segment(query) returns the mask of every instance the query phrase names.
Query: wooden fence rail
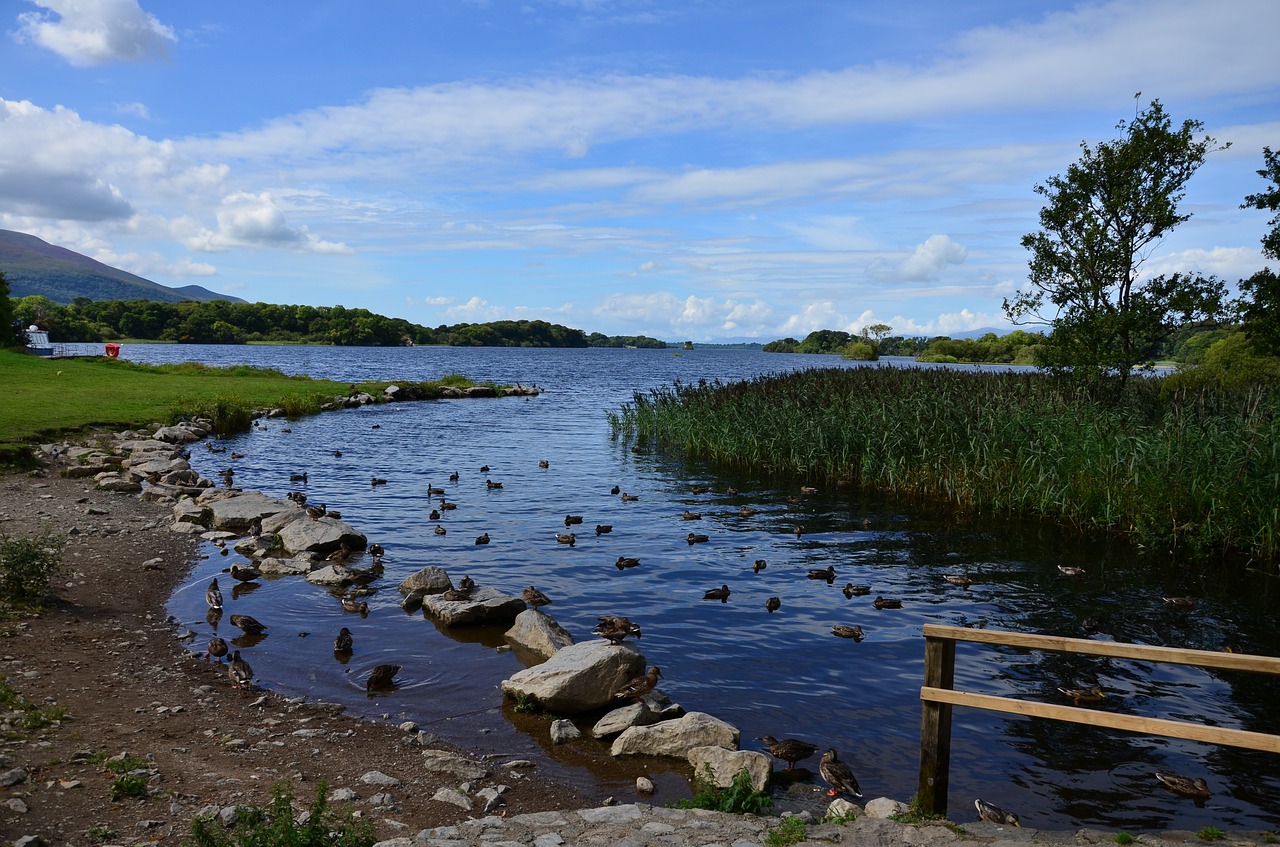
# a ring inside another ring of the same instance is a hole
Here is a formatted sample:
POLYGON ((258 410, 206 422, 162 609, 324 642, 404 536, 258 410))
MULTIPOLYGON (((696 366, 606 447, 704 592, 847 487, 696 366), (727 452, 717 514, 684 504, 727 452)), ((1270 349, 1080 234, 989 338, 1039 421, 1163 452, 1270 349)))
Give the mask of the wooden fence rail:
POLYGON ((922 711, 920 773, 917 800, 925 811, 946 815, 950 758, 951 708, 956 705, 1128 731, 1280 753, 1280 736, 1171 720, 1126 715, 1073 706, 1058 705, 954 690, 955 650, 958 641, 1128 659, 1151 662, 1280 675, 1280 658, 1099 641, 928 624, 924 625, 925 647, 925 680, 921 689, 922 711))

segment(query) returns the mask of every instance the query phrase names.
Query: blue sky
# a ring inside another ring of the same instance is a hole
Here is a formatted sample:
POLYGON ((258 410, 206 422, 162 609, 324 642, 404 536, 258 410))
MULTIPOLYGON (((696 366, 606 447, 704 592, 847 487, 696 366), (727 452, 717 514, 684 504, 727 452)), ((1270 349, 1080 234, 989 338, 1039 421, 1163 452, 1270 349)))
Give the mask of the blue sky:
POLYGON ((1267 214, 1238 208, 1245 194, 1262 190, 1262 147, 1280 148, 1280 4, 1270 0, 1119 0, 1115 2, 820 2, 816 0, 423 0, 199 3, 153 0, 0 0, 0 228, 24 231, 167 285, 197 284, 252 301, 359 307, 425 324, 535 317, 606 334, 646 334, 670 340, 799 337, 818 327, 851 331, 882 321, 901 334, 951 334, 985 326, 1007 329, 1000 302, 1026 281, 1027 257, 1019 238, 1035 230, 1042 199, 1032 189, 1076 160, 1080 144, 1118 137, 1116 123, 1157 97, 1176 122, 1192 117, 1231 149, 1213 154, 1189 184, 1183 209, 1194 214, 1147 258, 1151 273, 1190 270, 1234 281, 1259 269, 1267 214))

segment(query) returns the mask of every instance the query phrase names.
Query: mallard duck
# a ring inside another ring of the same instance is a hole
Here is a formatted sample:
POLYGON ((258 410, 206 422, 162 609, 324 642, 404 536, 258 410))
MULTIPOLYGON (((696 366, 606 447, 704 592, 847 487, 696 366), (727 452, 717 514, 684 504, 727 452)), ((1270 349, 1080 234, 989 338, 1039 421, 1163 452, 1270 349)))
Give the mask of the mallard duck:
POLYGON ((1083 567, 1075 566, 1069 566, 1059 565, 1058 569, 1063 575, 1075 577, 1081 576, 1085 574, 1085 570, 1083 567))
POLYGON ((212 609, 223 609, 223 598, 216 578, 213 578, 206 589, 205 597, 208 607, 212 609))
POLYGON ((771 613, 779 609, 781 605, 780 597, 775 596, 767 598, 765 605, 766 610, 771 613))
POLYGON ((444 489, 440 487, 434 487, 429 483, 426 490, 428 496, 442 496, 446 493, 444 489))
POLYGON ((848 600, 855 596, 864 596, 870 593, 872 587, 865 585, 856 585, 848 582, 842 590, 848 600))
POLYGON ((455 471, 449 475, 449 481, 454 482, 459 481, 460 477, 459 472, 455 471))
POLYGON ((222 658, 228 654, 229 646, 223 638, 215 636, 209 640, 204 658, 208 661, 212 658, 216 658, 221 662, 222 658))
POLYGON ((572 533, 561 533, 556 535, 556 539, 557 543, 565 544, 571 547, 576 544, 576 534, 572 533))
POLYGON ((750 517, 759 513, 759 510, 746 506, 740 506, 738 509, 738 514, 742 517, 750 517))
POLYGON ((858 797, 862 796, 859 785, 850 768, 847 764, 839 760, 836 748, 829 748, 820 759, 819 769, 823 778, 832 787, 826 794, 833 797, 843 793, 858 797))
POLYGON ((232 614, 229 619, 232 624, 249 634, 262 634, 266 632, 267 627, 256 619, 251 616, 243 614, 232 614))
POLYGON ((707 493, 711 490, 709 486, 695 485, 690 488, 691 493, 698 495, 707 493))
POLYGON ((730 487, 726 489, 725 494, 730 497, 736 497, 739 493, 739 489, 734 487, 730 487))
POLYGON ((388 484, 387 478, 372 477, 370 481, 371 487, 375 487, 388 484))
POLYGON ((718 600, 725 604, 732 592, 726 584, 721 587, 705 591, 703 598, 705 600, 718 600))
POLYGON ((787 739, 779 740, 770 735, 765 735, 756 739, 767 745, 770 755, 787 763, 787 770, 793 770, 795 765, 799 761, 809 758, 817 752, 817 746, 797 739, 787 739))
POLYGON ((972 579, 963 575, 946 575, 944 578, 947 582, 958 587, 966 589, 972 585, 972 579))
POLYGON ((348 627, 342 627, 339 633, 335 638, 334 643, 334 653, 350 653, 353 649, 353 636, 348 627))
POLYGON ((239 581, 244 582, 254 581, 261 578, 262 574, 255 568, 248 566, 244 567, 234 564, 230 568, 230 573, 233 578, 239 581))
POLYGON ((615 563, 615 566, 620 570, 636 567, 640 564, 640 560, 637 558, 620 556, 615 563))
POLYGON ((307 498, 305 493, 298 491, 291 491, 286 494, 286 498, 300 506, 305 506, 307 498))
POLYGON ((873 602, 875 609, 895 609, 902 608, 903 603, 902 600, 894 598, 886 598, 878 596, 873 602))
POLYGON ((1211 793, 1206 781, 1199 777, 1194 778, 1157 772, 1153 775, 1167 788, 1174 793, 1184 796, 1201 799, 1209 797, 1211 793))
POLYGON ((382 544, 373 543, 367 548, 367 552, 372 556, 377 557, 381 557, 385 555, 385 550, 382 544))
POLYGON ((611 488, 610 493, 611 495, 616 496, 620 493, 620 487, 616 485, 611 488))
POLYGON ((342 457, 342 452, 339 448, 332 451, 332 455, 336 458, 342 457))
POLYGON ((1067 688, 1059 687, 1058 691, 1064 695, 1072 699, 1074 705, 1089 704, 1097 703, 1101 701, 1105 698, 1104 692, 1099 687, 1085 688, 1067 688))
POLYGON ((368 615, 369 609, 367 602, 358 600, 355 598, 343 596, 340 600, 343 609, 348 612, 360 614, 362 617, 368 615))
POLYGON ((682 519, 686 521, 698 520, 702 519, 702 514, 686 510, 683 512, 682 519))
POLYGON ((315 521, 324 516, 327 512, 327 507, 323 504, 316 505, 307 505, 305 508, 306 515, 310 520, 315 521))
POLYGON ((605 616, 598 618, 598 625, 592 629, 592 633, 606 639, 616 646, 629 636, 640 639, 642 634, 639 626, 625 617, 605 616))
POLYGON ((428 519, 432 521, 436 521, 440 520, 441 516, 439 509, 433 509, 429 512, 428 519))
POLYGON ((289 479, 290 482, 307 482, 308 478, 308 474, 305 472, 301 473, 294 473, 290 474, 289 479))
POLYGON ((538 463, 538 467, 542 469, 549 469, 549 460, 540 460, 538 463))
POLYGON ((1179 597, 1162 597, 1164 603, 1175 608, 1190 608, 1195 605, 1196 601, 1193 597, 1187 596, 1179 597))
POLYGON ((446 529, 441 525, 437 524, 433 530, 434 534, 441 536, 446 535, 446 529))
POLYGON ((564 520, 565 527, 583 523, 583 515, 577 515, 567 514, 564 520))
POLYGON ((762 559, 754 561, 752 569, 754 573, 759 573, 767 568, 767 560, 762 559))
POLYGON ((326 558, 327 561, 337 564, 341 564, 346 562, 354 551, 349 545, 343 542, 340 547, 329 554, 326 558))
POLYGON ((485 545, 490 543, 490 535, 486 532, 481 535, 476 537, 475 542, 476 545, 485 545))
POLYGON ((237 650, 233 653, 231 661, 228 666, 228 674, 235 688, 247 687, 250 684, 253 677, 253 671, 249 663, 241 658, 240 651, 237 650))
POLYGON ((490 490, 501 489, 503 488, 503 483, 498 481, 490 480, 486 480, 486 488, 490 490))
POLYGON ((690 532, 686 537, 686 541, 690 545, 698 543, 704 543, 709 541, 709 536, 705 534, 698 534, 690 532))
POLYGON ((459 588, 451 588, 441 594, 442 599, 451 602, 461 602, 471 600, 471 591, 463 590, 459 588))
POLYGON ((1100 619, 1094 617, 1087 617, 1080 622, 1080 629, 1087 635, 1091 635, 1097 633, 1101 625, 1100 619))
POLYGON ((628 493, 624 493, 620 496, 623 502, 630 502, 637 501, 640 499, 638 495, 632 495, 628 493))
POLYGON ((862 628, 858 625, 848 625, 836 624, 831 627, 832 634, 838 637, 850 639, 861 642, 863 635, 862 628))
POLYGON ((551 604, 551 599, 545 594, 532 585, 522 591, 521 596, 525 603, 537 610, 543 606, 551 604))
POLYGON ((479 469, 481 473, 486 473, 486 474, 490 472, 490 468, 487 464, 483 465, 479 469))
POLYGON ((401 669, 400 665, 387 663, 389 664, 380 664, 373 668, 366 682, 366 691, 390 688, 393 684, 394 677, 401 669))
POLYGON ((458 590, 465 592, 468 594, 472 593, 476 587, 476 583, 471 577, 464 575, 460 580, 457 586, 458 590))
POLYGON ((653 665, 645 675, 634 678, 614 694, 614 699, 633 699, 638 702, 655 687, 658 679, 662 677, 660 669, 653 665))
POLYGON ((975 806, 982 821, 999 825, 1009 825, 1020 827, 1019 819, 1017 815, 981 799, 975 799, 975 806))
POLYGON ((796 538, 801 538, 806 528, 802 525, 796 525, 794 528, 794 534, 796 538))
POLYGON ((833 583, 835 578, 836 573, 834 565, 830 565, 824 569, 809 569, 807 572, 807 578, 815 580, 823 580, 829 583, 833 583))
POLYGON ((604 534, 611 533, 613 529, 613 525, 596 525, 595 530, 595 534, 598 536, 604 534))
POLYGON ((451 511, 457 509, 457 504, 452 502, 448 501, 442 499, 439 508, 443 511, 451 511))
POLYGON ((802 486, 800 490, 802 494, 808 495, 812 495, 818 493, 818 488, 811 486, 802 486))

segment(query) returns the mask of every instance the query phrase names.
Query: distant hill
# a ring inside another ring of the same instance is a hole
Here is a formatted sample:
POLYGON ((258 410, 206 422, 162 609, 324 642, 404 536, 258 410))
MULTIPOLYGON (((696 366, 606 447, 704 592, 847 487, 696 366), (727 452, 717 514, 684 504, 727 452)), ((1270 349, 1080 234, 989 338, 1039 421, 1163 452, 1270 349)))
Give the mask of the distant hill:
POLYGON ((50 244, 35 236, 10 230, 0 230, 0 270, 6 274, 12 299, 39 294, 55 302, 66 304, 81 296, 96 301, 139 299, 173 303, 190 301, 203 302, 222 300, 246 302, 240 299, 216 293, 197 285, 171 288, 107 265, 70 250, 50 244))

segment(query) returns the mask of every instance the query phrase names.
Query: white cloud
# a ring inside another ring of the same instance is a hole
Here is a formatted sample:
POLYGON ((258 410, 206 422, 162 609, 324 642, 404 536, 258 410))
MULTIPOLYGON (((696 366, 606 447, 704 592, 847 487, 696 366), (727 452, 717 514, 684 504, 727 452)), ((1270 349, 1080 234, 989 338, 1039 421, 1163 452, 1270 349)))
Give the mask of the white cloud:
POLYGON ((950 266, 962 264, 967 257, 968 252, 966 248, 954 242, 947 235, 932 235, 922 244, 916 247, 912 255, 899 266, 899 278, 908 281, 919 281, 936 279, 943 270, 950 266))
POLYGON ((634 326, 645 326, 661 336, 676 334, 706 338, 732 331, 753 335, 763 330, 773 313, 772 306, 761 300, 720 299, 691 295, 681 298, 668 291, 609 295, 591 311, 595 316, 608 320, 621 321, 634 326))
POLYGON ((169 44, 177 42, 173 29, 140 8, 136 0, 31 0, 47 11, 22 13, 18 17, 20 38, 53 51, 75 66, 100 65, 115 61, 135 61, 166 58, 169 44))
POLYGON ((236 246, 253 246, 292 249, 325 254, 351 254, 354 250, 339 242, 328 242, 309 232, 305 226, 295 227, 289 225, 284 211, 268 192, 255 194, 240 192, 225 197, 216 214, 218 228, 215 232, 202 228, 185 236, 184 242, 188 248, 210 252, 222 252, 236 246))
POLYGON ((114 110, 119 114, 137 117, 146 120, 151 120, 151 115, 149 109, 145 104, 138 102, 130 102, 126 103, 117 103, 113 104, 114 110))

